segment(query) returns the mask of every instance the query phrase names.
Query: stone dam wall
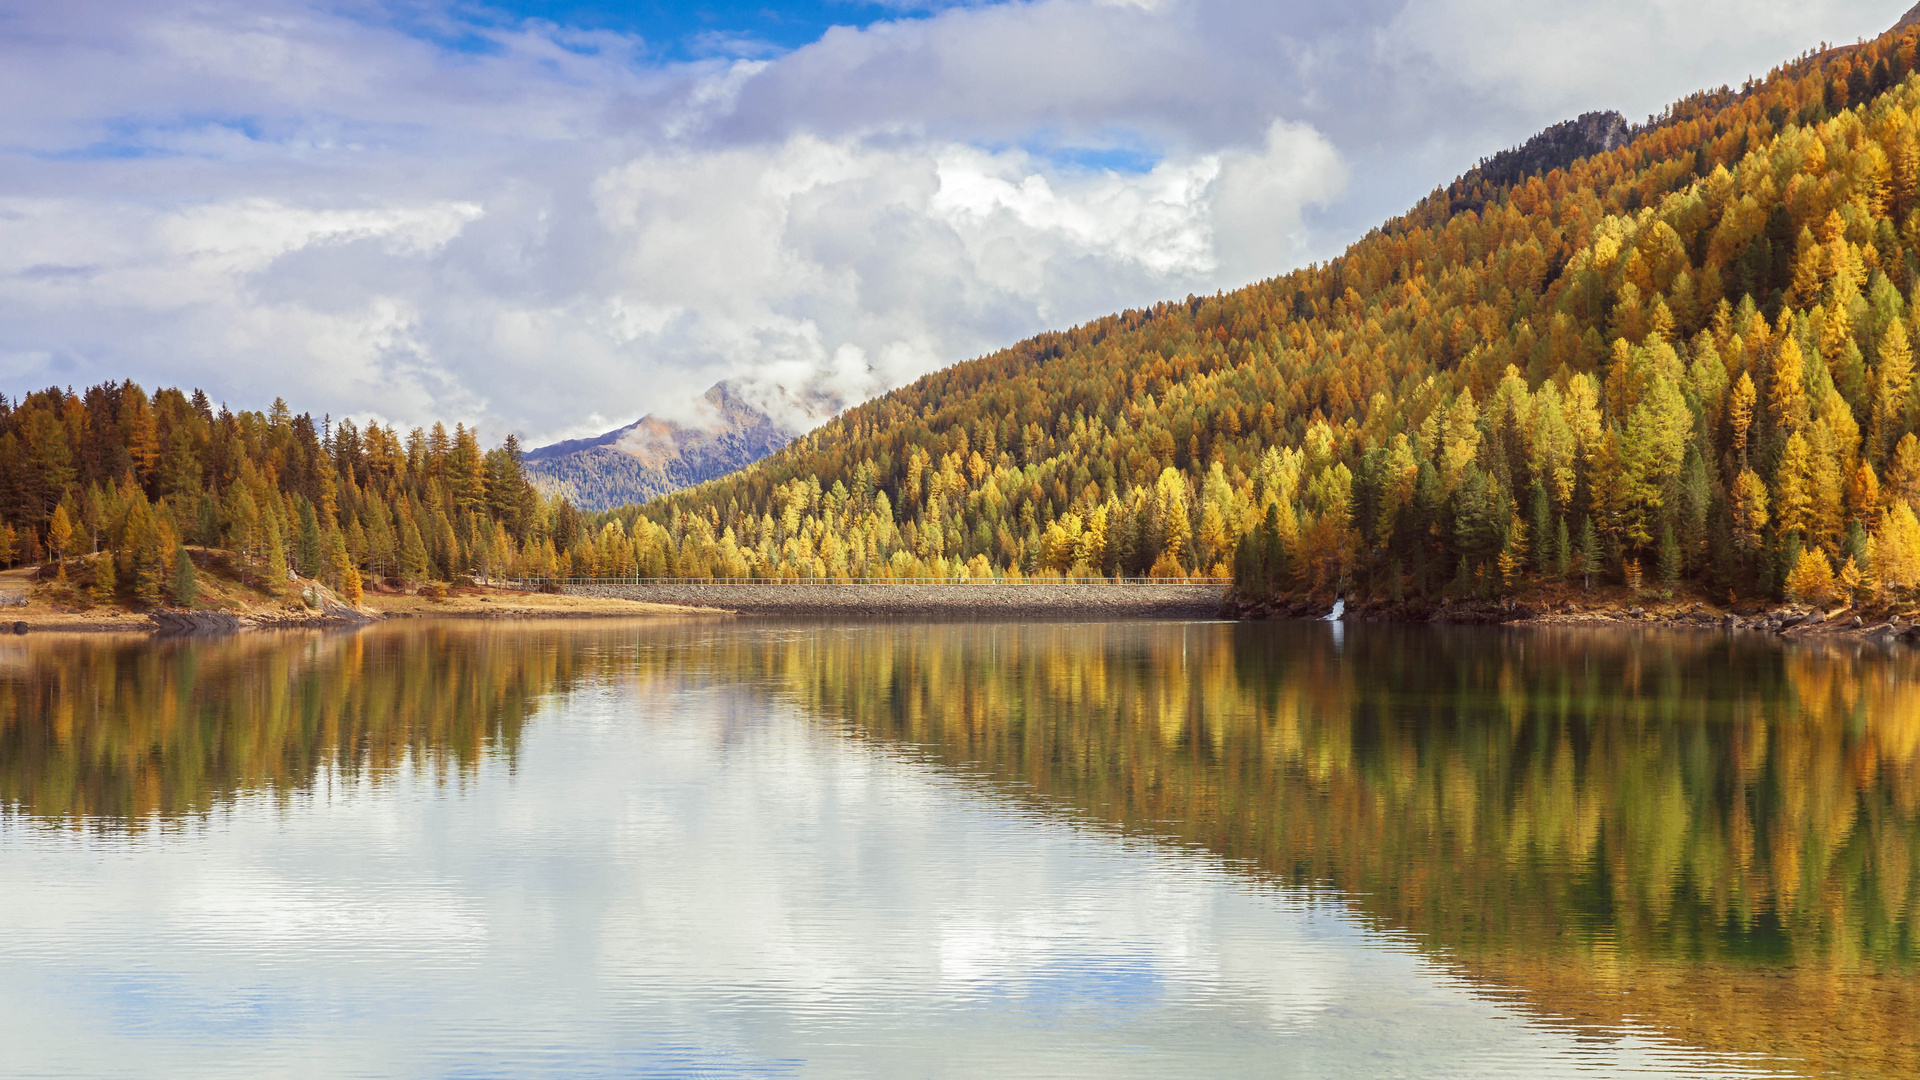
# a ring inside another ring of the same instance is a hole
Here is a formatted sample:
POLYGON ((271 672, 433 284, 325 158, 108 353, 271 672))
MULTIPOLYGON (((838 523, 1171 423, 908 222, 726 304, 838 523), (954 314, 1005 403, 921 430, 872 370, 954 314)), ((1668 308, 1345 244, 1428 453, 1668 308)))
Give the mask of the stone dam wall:
POLYGON ((755 616, 805 616, 1028 617, 1074 619, 1141 618, 1189 619, 1221 616, 1228 588, 1219 584, 850 584, 812 583, 748 584, 682 584, 610 583, 565 585, 564 594, 714 608, 755 616))

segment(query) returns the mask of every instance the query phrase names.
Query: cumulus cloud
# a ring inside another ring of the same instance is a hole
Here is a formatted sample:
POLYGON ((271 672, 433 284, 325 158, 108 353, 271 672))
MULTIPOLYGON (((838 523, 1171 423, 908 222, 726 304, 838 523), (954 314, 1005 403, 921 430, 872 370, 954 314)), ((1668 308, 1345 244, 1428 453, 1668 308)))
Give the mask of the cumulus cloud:
POLYGON ((537 440, 602 430, 648 411, 679 412, 712 381, 738 377, 776 403, 789 391, 825 390, 851 402, 1028 334, 1160 299, 1239 285, 1336 252, 1349 240, 1479 158, 1569 114, 1602 106, 1640 114, 1698 86, 1738 81, 1820 40, 1878 32, 1905 3, 1640 1, 1605 8, 1498 0, 1366 1, 1350 5, 1211 0, 1050 0, 978 5, 904 5, 920 15, 837 29, 790 53, 733 45, 669 63, 640 36, 472 14, 461 6, 320 5, 299 0, 85 0, 14 8, 0 21, 0 383, 7 392, 116 377, 200 386, 241 408, 284 396, 298 408, 411 422, 454 418, 537 440))

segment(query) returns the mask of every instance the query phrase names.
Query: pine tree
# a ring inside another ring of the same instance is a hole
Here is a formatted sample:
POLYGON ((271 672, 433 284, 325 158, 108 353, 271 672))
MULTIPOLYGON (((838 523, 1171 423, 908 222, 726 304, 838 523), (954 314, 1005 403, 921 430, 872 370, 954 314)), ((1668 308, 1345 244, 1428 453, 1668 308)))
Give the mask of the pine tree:
POLYGON ((1553 544, 1554 560, 1551 572, 1555 579, 1565 579, 1569 572, 1570 558, 1570 547, 1569 534, 1565 518, 1562 514, 1556 518, 1553 544))
POLYGON ((47 535, 47 546, 55 553, 55 557, 62 560, 68 554, 73 535, 73 525, 67 509, 67 503, 63 501, 54 510, 49 521, 47 535))
POLYGON ((297 570, 301 576, 310 579, 319 579, 322 570, 323 538, 313 506, 306 498, 297 498, 298 530, 295 546, 297 570))
POLYGON ((1743 371, 1728 396, 1728 417, 1733 440, 1734 457, 1743 468, 1746 464, 1748 435, 1752 423, 1756 397, 1756 390, 1750 374, 1743 371))
POLYGON ((358 605, 362 596, 362 583, 359 573, 352 563, 343 534, 337 527, 329 529, 325 540, 327 552, 325 570, 326 582, 350 604, 358 605))
POLYGON ((1583 589, 1591 589, 1593 576, 1602 569, 1601 562, 1601 549, 1598 537, 1590 517, 1582 520, 1578 543, 1578 551, 1579 571, 1583 579, 1583 589))
POLYGON ((265 518, 265 531, 263 582, 263 590, 271 597, 279 597, 285 593, 288 581, 288 562, 283 534, 278 517, 270 513, 265 518))
POLYGON ((1901 319, 1894 319, 1889 324, 1881 340, 1878 351, 1878 366, 1875 378, 1877 389, 1872 417, 1871 457, 1876 461, 1882 461, 1889 448, 1890 437, 1904 416, 1913 378, 1913 359, 1909 341, 1901 319))
POLYGON ((116 561, 112 552, 93 558, 93 582, 89 592, 90 598, 94 603, 103 604, 112 602, 117 591, 117 576, 116 561))
POLYGON ((1882 511, 1875 535, 1873 574, 1886 587, 1905 593, 1920 585, 1920 521, 1905 501, 1897 501, 1882 511))
POLYGON ((1657 551, 1656 572, 1661 585, 1670 588, 1679 582, 1681 571, 1681 557, 1680 546, 1676 540, 1671 526, 1664 526, 1662 530, 1657 551))
POLYGON ((1824 552, 1816 547, 1809 547, 1802 552, 1792 566, 1787 577, 1786 590, 1789 598, 1818 605, 1829 603, 1834 599, 1837 584, 1832 567, 1824 552))
POLYGON ((174 560, 174 569, 170 590, 174 606, 192 608, 198 600, 198 585, 196 571, 190 556, 184 545, 180 545, 176 549, 174 560))
POLYGON ((1557 557, 1552 522, 1551 502, 1544 484, 1536 481, 1532 493, 1532 518, 1530 534, 1535 540, 1534 554, 1537 568, 1542 575, 1551 575, 1557 557))
POLYGON ((398 561, 401 577, 410 584, 418 584, 427 580, 429 561, 426 549, 419 532, 410 515, 403 517, 401 523, 401 541, 398 561))
POLYGON ((1797 430, 1787 440, 1776 470, 1774 516, 1776 527, 1781 533, 1804 533, 1815 521, 1813 454, 1807 439, 1797 430))

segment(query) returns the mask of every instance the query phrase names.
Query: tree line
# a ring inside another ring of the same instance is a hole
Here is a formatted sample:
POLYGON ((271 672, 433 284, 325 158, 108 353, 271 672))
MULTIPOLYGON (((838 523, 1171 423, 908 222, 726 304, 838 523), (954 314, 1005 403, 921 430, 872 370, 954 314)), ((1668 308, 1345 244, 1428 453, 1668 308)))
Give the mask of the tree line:
POLYGON ((167 388, 150 395, 131 381, 96 385, 79 394, 54 387, 0 403, 0 564, 88 557, 96 600, 191 603, 196 585, 187 545, 230 550, 248 582, 277 593, 291 570, 358 600, 366 575, 407 584, 552 567, 556 536, 563 546, 583 531, 580 516, 564 504, 543 499, 524 477, 515 440, 483 451, 476 432, 462 425, 411 430, 296 415, 280 400, 267 412, 216 410, 203 392, 167 388))

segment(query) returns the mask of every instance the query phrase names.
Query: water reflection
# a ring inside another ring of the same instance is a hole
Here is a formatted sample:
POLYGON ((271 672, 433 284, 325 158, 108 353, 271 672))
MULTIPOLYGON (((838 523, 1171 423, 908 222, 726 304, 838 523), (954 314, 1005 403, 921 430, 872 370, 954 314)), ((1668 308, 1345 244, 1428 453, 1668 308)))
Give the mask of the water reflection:
POLYGON ((510 758, 536 698, 572 678, 577 652, 433 625, 407 634, 360 634, 308 631, 238 636, 211 641, 108 635, 45 636, 0 644, 0 805, 41 817, 107 828, 203 813, 246 791, 289 792, 306 788, 322 771, 346 778, 387 775, 404 766, 421 769, 443 782, 458 782, 490 749, 510 758))
MULTIPOLYGON (((1920 1074, 1920 734, 1920 661, 1849 647, 1822 650, 1712 634, 1433 632, 1351 626, 1337 642, 1324 625, 913 625, 761 627, 692 622, 535 630, 451 625, 187 642, 28 639, 0 651, 0 802, 10 814, 57 828, 110 832, 199 815, 256 791, 284 800, 334 776, 374 783, 402 772, 460 785, 487 759, 515 767, 530 719, 557 694, 606 690, 630 701, 681 701, 688 692, 726 690, 720 738, 745 740, 768 695, 887 751, 931 763, 1008 803, 1056 816, 1063 812, 1212 852, 1260 879, 1329 897, 1496 995, 1596 1035, 1645 1025, 1693 1046, 1861 1075, 1920 1074)), ((1070 1009, 1098 981, 1102 1000, 1152 999, 1154 970, 1121 953, 1094 965, 1032 972, 1030 991, 1070 1009)), ((986 925, 947 929, 939 971, 964 981, 969 958, 1013 948, 986 925)))
POLYGON ((1514 990, 1538 1010, 1597 1027, 1641 1018, 1696 1046, 1800 1059, 1814 1070, 1920 1075, 1920 723, 1920 661, 1853 646, 1781 648, 1768 641, 1711 634, 1572 631, 1442 632, 1355 627, 1341 643, 1317 626, 1102 626, 821 629, 785 640, 693 644, 716 669, 761 669, 815 715, 845 719, 867 735, 920 748, 933 759, 1047 797, 1124 827, 1197 844, 1292 885, 1335 890, 1381 926, 1404 931, 1489 988, 1514 990))

